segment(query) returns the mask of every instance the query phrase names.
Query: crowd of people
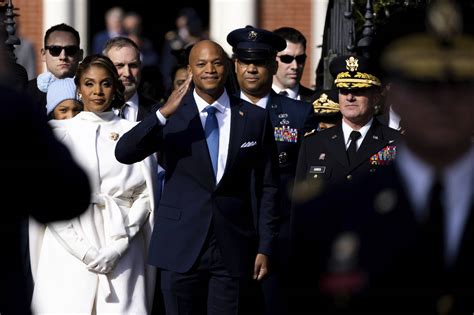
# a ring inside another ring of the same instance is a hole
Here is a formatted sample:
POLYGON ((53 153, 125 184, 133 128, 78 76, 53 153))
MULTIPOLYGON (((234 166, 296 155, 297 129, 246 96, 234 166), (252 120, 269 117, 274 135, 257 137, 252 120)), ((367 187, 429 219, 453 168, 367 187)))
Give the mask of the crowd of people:
MULTIPOLYGON (((157 61, 146 50, 138 14, 113 8, 105 15, 114 31, 96 36, 94 53, 84 56, 78 31, 66 24, 54 25, 46 31, 41 52, 47 71, 29 81, 23 95, 9 88, 0 88, 4 140, 9 149, 3 156, 2 168, 9 184, 6 217, 0 223, 1 242, 11 259, 1 259, 0 314, 236 314, 400 314, 404 312, 422 314, 465 314, 474 310, 471 266, 474 260, 470 247, 474 241, 474 88, 474 28, 467 22, 472 6, 440 0, 420 9, 408 9, 393 15, 377 33, 367 56, 353 54, 334 57, 329 64, 335 88, 315 91, 300 84, 306 61, 306 37, 294 27, 281 27, 272 31, 250 26, 234 29, 226 36, 233 53, 230 57, 216 41, 187 34, 189 41, 174 52, 172 71, 165 76, 171 87, 166 94, 155 93, 159 88, 147 78, 148 89, 143 91, 144 69, 157 61)), ((189 10, 182 10, 180 25, 193 17, 189 10)), ((8 67, 1 67, 0 78, 8 77, 8 67)), ((170 47, 176 44, 170 33, 170 47)))

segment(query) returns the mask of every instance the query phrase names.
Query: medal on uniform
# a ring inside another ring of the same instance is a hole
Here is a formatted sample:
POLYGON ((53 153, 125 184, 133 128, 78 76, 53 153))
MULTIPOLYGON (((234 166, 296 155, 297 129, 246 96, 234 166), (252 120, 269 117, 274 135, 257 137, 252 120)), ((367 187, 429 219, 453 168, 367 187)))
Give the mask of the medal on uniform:
POLYGON ((291 128, 288 126, 283 126, 281 127, 275 127, 274 130, 274 136, 276 141, 296 143, 298 139, 298 130, 295 128, 291 128))
POLYGON ((396 146, 386 146, 378 152, 370 157, 370 164, 373 165, 387 165, 391 163, 396 157, 396 146))

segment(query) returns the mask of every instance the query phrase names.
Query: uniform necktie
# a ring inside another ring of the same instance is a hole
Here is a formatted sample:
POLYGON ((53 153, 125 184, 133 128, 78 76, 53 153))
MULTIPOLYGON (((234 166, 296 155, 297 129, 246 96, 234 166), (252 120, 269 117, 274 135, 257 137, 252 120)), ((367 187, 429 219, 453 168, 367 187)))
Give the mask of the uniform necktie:
POLYGON ((207 116, 204 129, 207 143, 212 164, 215 176, 217 176, 217 170, 219 147, 219 128, 217 118, 215 114, 217 110, 217 108, 208 105, 205 109, 206 113, 207 111, 207 116))
POLYGON ((350 139, 351 141, 347 151, 348 161, 349 161, 349 165, 351 165, 356 162, 355 161, 357 156, 357 140, 361 137, 361 133, 357 131, 352 131, 350 135, 350 139))
POLYGON ((437 267, 444 267, 444 228, 443 219, 444 217, 442 201, 443 187, 438 175, 434 181, 430 191, 430 195, 428 197, 429 216, 426 225, 426 246, 429 246, 430 254, 433 264, 437 264, 437 267))
POLYGON ((282 90, 277 94, 288 97, 289 94, 288 93, 286 90, 282 90))

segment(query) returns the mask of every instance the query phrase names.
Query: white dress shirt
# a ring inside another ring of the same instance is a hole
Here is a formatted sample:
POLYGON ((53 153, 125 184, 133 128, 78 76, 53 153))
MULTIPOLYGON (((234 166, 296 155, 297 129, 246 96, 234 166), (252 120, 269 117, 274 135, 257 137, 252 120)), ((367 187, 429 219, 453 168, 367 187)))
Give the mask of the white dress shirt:
MULTIPOLYGON (((351 142, 350 135, 353 130, 348 124, 344 122, 344 119, 342 122, 342 128, 346 147, 346 151, 347 150, 351 142)), ((369 122, 358 130, 361 134, 361 136, 356 142, 357 151, 359 149, 361 144, 367 133, 370 128, 373 121, 372 117, 369 122)))
MULTIPOLYGON (((129 121, 136 122, 137 120, 138 114, 138 110, 139 98, 137 92, 135 92, 135 94, 125 103, 123 108, 122 111, 124 116, 123 118, 129 121)), ((114 113, 118 116, 120 116, 120 109, 113 109, 114 113)))
MULTIPOLYGON (((207 113, 203 110, 210 105, 217 108, 216 115, 219 127, 219 153, 216 179, 216 183, 219 183, 224 173, 227 160, 230 137, 231 123, 231 113, 229 97, 225 89, 222 94, 213 104, 209 104, 197 94, 194 89, 193 94, 195 102, 196 102, 202 125, 203 130, 204 130, 207 113)), ((158 109, 156 114, 161 124, 165 125, 167 120, 158 109)))
POLYGON ((269 93, 263 97, 256 103, 255 103, 252 101, 241 91, 240 94, 240 98, 250 103, 258 106, 264 109, 266 109, 267 104, 270 96, 270 93, 269 93))
POLYGON ((291 88, 282 89, 277 86, 274 84, 273 83, 272 88, 277 94, 280 94, 280 92, 285 91, 287 92, 287 97, 297 100, 301 100, 301 97, 299 93, 298 94, 299 88, 299 84, 296 84, 295 87, 291 88))
MULTIPOLYGON (((455 162, 441 171, 441 178, 444 188, 444 193, 441 198, 445 212, 444 229, 446 233, 444 236, 447 264, 452 263, 457 255, 465 225, 468 218, 474 191, 474 146, 472 146, 470 151, 455 162)), ((435 175, 435 169, 431 166, 425 163, 406 147, 398 145, 397 152, 396 166, 400 172, 405 185, 408 196, 414 209, 416 218, 421 222, 427 219, 428 213, 428 199, 435 175)))

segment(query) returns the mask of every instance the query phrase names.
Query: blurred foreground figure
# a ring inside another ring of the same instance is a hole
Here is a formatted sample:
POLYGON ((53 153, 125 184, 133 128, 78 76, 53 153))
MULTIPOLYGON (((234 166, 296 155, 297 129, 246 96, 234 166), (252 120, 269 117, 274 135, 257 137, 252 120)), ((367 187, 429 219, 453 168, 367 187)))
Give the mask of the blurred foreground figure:
MULTIPOLYGON (((22 224, 30 214, 40 222, 49 222, 55 220, 65 220, 79 215, 86 210, 89 203, 90 189, 86 175, 73 160, 68 150, 57 141, 47 123, 45 114, 27 98, 7 88, 0 86, 0 127, 2 147, 0 162, 0 170, 4 184, 2 189, 5 197, 1 207, 0 232, 0 247, 2 251, 2 258, 0 262, 0 313, 4 315, 8 314, 21 315, 30 313, 26 288, 27 272, 24 268, 24 259, 21 252, 22 224)), ((0 47, 0 78, 9 78, 12 74, 7 72, 3 47, 0 47)))
POLYGON ((294 313, 301 311, 328 313, 400 314, 407 311, 419 314, 463 314, 472 312, 474 308, 473 292, 474 236, 474 149, 472 141, 474 121, 474 38, 473 25, 466 22, 466 17, 472 15, 472 8, 462 7, 451 1, 433 1, 425 12, 405 12, 400 16, 395 15, 377 35, 372 56, 391 84, 388 100, 400 115, 406 129, 405 138, 398 150, 395 163, 372 175, 370 182, 364 177, 349 192, 344 186, 323 197, 296 204, 294 208, 292 231, 296 248, 294 258, 299 270, 305 271, 296 287, 300 289, 300 301, 294 305, 294 313))

